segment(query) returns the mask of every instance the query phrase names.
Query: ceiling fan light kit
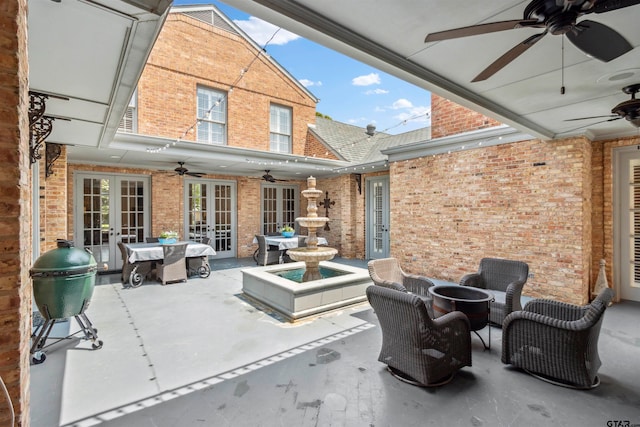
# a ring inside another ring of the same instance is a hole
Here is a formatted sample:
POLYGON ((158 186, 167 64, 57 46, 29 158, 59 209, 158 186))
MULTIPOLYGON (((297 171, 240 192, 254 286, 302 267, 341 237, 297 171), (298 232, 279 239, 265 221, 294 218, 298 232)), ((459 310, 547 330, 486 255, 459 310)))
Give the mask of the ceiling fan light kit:
POLYGON ((476 82, 486 80, 492 76, 521 55, 547 34, 558 35, 565 35, 578 48, 589 56, 604 62, 608 62, 628 52, 633 48, 627 40, 615 30, 603 24, 588 20, 577 22, 578 17, 592 13, 604 13, 640 4, 640 0, 603 0, 599 1, 591 0, 533 0, 525 7, 523 19, 488 23, 431 33, 426 36, 425 42, 439 41, 521 28, 538 28, 545 29, 542 33, 529 37, 496 60, 471 81, 476 82))
POLYGON ((633 84, 623 87, 622 91, 627 94, 631 95, 631 99, 626 100, 613 107, 611 111, 611 115, 607 115, 584 117, 565 120, 566 121, 574 121, 595 119, 602 118, 607 119, 597 123, 607 122, 621 119, 625 119, 631 123, 634 127, 640 127, 640 99, 636 99, 636 94, 640 92, 640 84, 633 84))
POLYGON ((631 99, 624 101, 617 105, 612 109, 612 113, 620 116, 631 122, 635 127, 640 127, 640 99, 636 99, 635 95, 640 91, 640 84, 633 84, 635 85, 630 85, 623 88, 623 92, 631 95, 631 99))
POLYGON ((262 179, 267 182, 273 183, 281 181, 288 181, 286 180, 280 179, 276 179, 270 174, 270 170, 265 170, 265 174, 263 176, 262 174, 262 179))
POLYGON ((196 177, 201 177, 205 175, 205 173, 193 172, 189 172, 189 170, 188 169, 184 167, 185 162, 178 162, 179 166, 173 170, 179 175, 177 176, 182 176, 186 175, 196 177))

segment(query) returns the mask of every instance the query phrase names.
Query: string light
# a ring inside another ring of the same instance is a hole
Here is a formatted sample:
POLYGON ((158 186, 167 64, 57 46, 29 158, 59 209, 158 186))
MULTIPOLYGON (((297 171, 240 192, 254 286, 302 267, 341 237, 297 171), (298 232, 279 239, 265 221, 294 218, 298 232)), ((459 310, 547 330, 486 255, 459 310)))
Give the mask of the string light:
MULTIPOLYGON (((205 112, 204 117, 205 119, 210 120, 213 109, 221 105, 233 91, 255 62, 261 55, 268 57, 266 54, 266 48, 275 37, 281 28, 278 28, 266 42, 263 46, 252 59, 248 65, 240 70, 239 76, 236 79, 230 86, 227 91, 227 94, 222 96, 205 112)), ((182 135, 175 140, 172 144, 166 144, 162 147, 158 148, 148 148, 145 150, 149 153, 156 153, 164 151, 172 146, 174 146, 183 139, 190 133, 193 133, 196 127, 202 123, 202 120, 198 118, 195 122, 184 131, 182 135)))

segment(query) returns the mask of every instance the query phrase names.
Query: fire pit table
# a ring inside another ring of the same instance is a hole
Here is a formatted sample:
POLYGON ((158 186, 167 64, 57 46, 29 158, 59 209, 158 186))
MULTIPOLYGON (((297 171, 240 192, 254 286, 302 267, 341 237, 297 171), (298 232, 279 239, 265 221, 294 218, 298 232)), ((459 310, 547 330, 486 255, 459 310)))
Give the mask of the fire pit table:
POLYGON ((491 328, 489 328, 489 345, 487 345, 477 331, 484 328, 489 322, 489 303, 494 300, 494 296, 491 292, 476 288, 456 285, 437 285, 429 288, 429 292, 432 296, 433 300, 433 313, 436 318, 453 311, 459 311, 464 313, 470 321, 470 330, 474 332, 480 339, 485 349, 490 349, 491 343, 491 328))

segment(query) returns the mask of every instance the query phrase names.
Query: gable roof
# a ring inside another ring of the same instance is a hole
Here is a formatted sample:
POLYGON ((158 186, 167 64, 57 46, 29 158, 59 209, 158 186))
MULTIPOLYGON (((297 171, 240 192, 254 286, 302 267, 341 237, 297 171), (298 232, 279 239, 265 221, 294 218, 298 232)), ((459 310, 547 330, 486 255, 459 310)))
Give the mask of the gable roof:
POLYGON ((381 153, 382 150, 403 145, 429 140, 431 136, 431 128, 427 127, 396 135, 380 132, 371 136, 366 133, 366 129, 361 127, 344 123, 321 117, 316 117, 316 124, 309 127, 311 132, 334 152, 345 160, 358 164, 363 163, 368 163, 387 160, 387 156, 381 153))
POLYGON ((188 16, 206 23, 214 27, 234 34, 243 38, 259 52, 264 51, 263 58, 271 63, 281 72, 293 82, 308 96, 317 104, 320 100, 312 93, 296 78, 285 68, 278 63, 272 56, 267 53, 266 46, 260 46, 236 24, 225 15, 225 14, 212 4, 200 4, 196 5, 183 5, 171 7, 170 13, 181 13, 188 16))

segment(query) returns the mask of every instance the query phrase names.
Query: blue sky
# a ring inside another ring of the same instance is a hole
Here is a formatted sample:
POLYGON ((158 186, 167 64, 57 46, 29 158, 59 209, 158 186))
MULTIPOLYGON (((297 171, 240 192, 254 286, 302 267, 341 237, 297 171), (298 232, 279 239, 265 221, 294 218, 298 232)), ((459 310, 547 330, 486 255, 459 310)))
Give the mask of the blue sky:
MULTIPOLYGON (((398 134, 430 125, 430 92, 413 85, 313 42, 281 29, 266 46, 267 53, 304 85, 319 99, 316 110, 334 120, 363 127, 370 123, 374 123, 378 131, 384 131, 393 134, 398 134)), ((205 0, 175 0, 173 5, 213 4, 231 19, 262 47, 279 28, 218 1, 205 0)))

